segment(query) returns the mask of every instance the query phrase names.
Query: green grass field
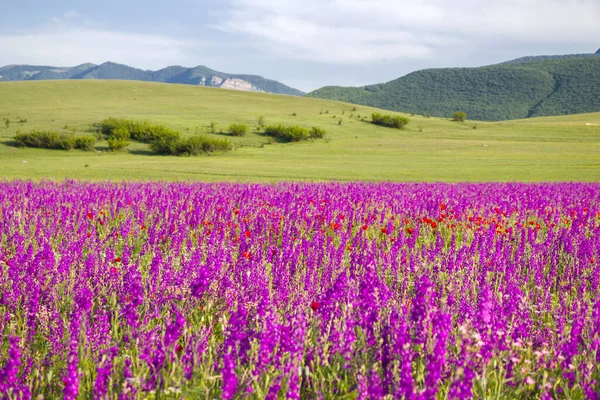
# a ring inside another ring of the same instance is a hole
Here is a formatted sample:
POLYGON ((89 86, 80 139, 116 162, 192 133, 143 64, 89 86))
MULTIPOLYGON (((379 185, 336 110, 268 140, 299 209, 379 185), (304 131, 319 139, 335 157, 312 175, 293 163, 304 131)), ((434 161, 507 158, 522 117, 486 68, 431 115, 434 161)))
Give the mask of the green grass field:
POLYGON ((377 109, 349 104, 324 100, 242 92, 191 86, 121 81, 43 81, 0 83, 0 123, 6 116, 12 121, 9 127, 0 126, 0 178, 105 179, 227 180, 242 181, 305 180, 432 181, 600 181, 600 113, 504 122, 472 122, 458 123, 440 119, 414 116, 405 131, 373 126, 357 119, 358 115, 367 116, 377 109), (212 120, 223 130, 231 123, 247 123, 253 131, 245 137, 232 139, 238 148, 229 153, 195 157, 151 156, 146 145, 132 143, 127 153, 106 152, 106 143, 97 142, 98 153, 17 148, 10 143, 17 130, 48 129, 85 133, 92 124, 110 116, 147 120, 179 130, 184 136, 204 132, 212 120), (259 115, 265 116, 267 124, 280 123, 322 127, 328 131, 328 140, 300 143, 273 143, 254 131, 259 115), (28 121, 19 124, 17 117, 28 121))

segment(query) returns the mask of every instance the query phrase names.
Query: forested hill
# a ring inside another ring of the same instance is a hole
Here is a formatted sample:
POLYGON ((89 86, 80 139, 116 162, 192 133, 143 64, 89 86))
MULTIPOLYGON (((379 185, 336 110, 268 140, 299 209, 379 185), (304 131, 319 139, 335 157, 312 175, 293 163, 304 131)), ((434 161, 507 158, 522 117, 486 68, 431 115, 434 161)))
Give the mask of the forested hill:
POLYGON ((428 69, 415 72, 390 82, 357 88, 339 87, 325 87, 308 94, 308 96, 338 100, 393 110, 433 116, 448 117, 457 111, 465 111, 469 119, 482 120, 500 120, 517 119, 541 116, 562 115, 600 111, 600 55, 593 54, 583 55, 527 57, 500 64, 475 68, 428 69))

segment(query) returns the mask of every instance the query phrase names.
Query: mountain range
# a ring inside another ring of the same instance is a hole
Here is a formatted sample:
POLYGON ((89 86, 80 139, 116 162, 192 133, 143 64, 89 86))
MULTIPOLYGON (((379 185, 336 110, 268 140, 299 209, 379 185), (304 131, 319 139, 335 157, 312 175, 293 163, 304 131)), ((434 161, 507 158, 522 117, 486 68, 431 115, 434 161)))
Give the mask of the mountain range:
POLYGON ((450 117, 454 112, 465 111, 469 119, 494 121, 544 116, 574 114, 600 111, 600 49, 594 54, 527 57, 494 65, 474 68, 449 68, 420 70, 390 82, 360 87, 350 87, 328 86, 312 92, 306 96, 342 101, 410 113, 443 117, 450 117))
POLYGON ((215 71, 204 66, 199 66, 192 68, 188 68, 180 66, 171 66, 155 71, 138 69, 126 65, 109 62, 98 65, 88 63, 73 67, 36 66, 28 65, 10 65, 0 68, 0 81, 46 80, 61 79, 100 79, 133 80, 196 85, 247 91, 273 93, 300 96, 305 93, 287 86, 279 82, 254 75, 232 74, 215 71))

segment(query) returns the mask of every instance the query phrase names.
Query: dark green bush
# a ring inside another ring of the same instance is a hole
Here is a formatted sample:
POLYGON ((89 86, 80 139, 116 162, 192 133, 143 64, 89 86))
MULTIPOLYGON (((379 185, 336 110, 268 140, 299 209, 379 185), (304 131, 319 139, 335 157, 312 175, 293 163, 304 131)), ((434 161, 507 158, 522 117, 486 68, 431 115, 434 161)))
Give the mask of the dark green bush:
POLYGON ((204 136, 194 136, 186 139, 178 140, 177 145, 175 151, 170 155, 186 155, 190 156, 199 155, 204 153, 204 136))
POLYGON ((81 137, 76 137, 75 140, 75 148, 80 149, 86 151, 94 151, 95 149, 96 138, 92 136, 85 136, 81 137))
POLYGON ((21 132, 17 132, 14 138, 17 146, 27 147, 42 148, 46 148, 51 149, 60 148, 59 144, 60 138, 60 133, 53 131, 32 131, 27 133, 21 132))
POLYGON ((270 125, 272 126, 266 126, 264 134, 268 136, 287 141, 296 142, 301 140, 305 140, 309 138, 309 134, 307 129, 299 126, 270 125))
POLYGON ((177 154, 180 143, 181 141, 179 132, 169 131, 165 131, 153 139, 150 143, 150 147, 153 152, 160 154, 172 155, 177 154))
POLYGON ((76 148, 88 151, 94 150, 95 138, 89 136, 83 137, 76 137, 70 134, 61 134, 55 131, 32 131, 27 133, 19 132, 15 135, 14 140, 18 146, 39 148, 72 150, 76 148))
POLYGON ((231 124, 228 129, 228 134, 232 136, 244 136, 247 132, 249 127, 245 124, 231 124))
POLYGON ((65 150, 72 150, 74 149, 76 144, 75 139, 76 138, 70 135, 61 135, 60 139, 58 143, 59 148, 65 150))
POLYGON ((285 126, 280 124, 278 125, 272 125, 265 128, 264 135, 272 137, 285 141, 294 142, 311 139, 317 139, 322 138, 327 134, 324 130, 318 127, 314 127, 309 130, 306 128, 298 126, 285 126))
POLYGON ((401 129, 409 123, 409 119, 407 117, 396 115, 386 115, 379 113, 373 113, 371 116, 372 120, 371 123, 381 126, 399 129, 401 129))
POLYGON ((231 142, 225 139, 215 138, 205 135, 197 135, 183 139, 178 137, 163 138, 166 140, 155 141, 151 143, 151 149, 156 153, 168 155, 187 155, 191 156, 220 151, 227 151, 233 148, 231 142))
POLYGON ((110 117, 92 126, 107 137, 115 136, 115 132, 120 132, 119 137, 123 136, 122 132, 127 131, 129 135, 128 137, 133 140, 145 143, 149 143, 156 139, 165 135, 169 135, 177 132, 162 125, 155 125, 151 124, 147 121, 136 121, 110 117))
POLYGON ((116 137, 109 137, 108 140, 108 144, 109 150, 114 151, 119 151, 124 149, 129 145, 129 141, 127 139, 116 137))
POLYGON ((463 122, 466 120, 466 116, 467 116, 465 112, 455 112, 453 115, 452 120, 458 122, 463 122))
MULTIPOLYGON (((230 151, 233 147, 232 143, 228 139, 215 138, 207 136, 198 136, 195 138, 200 138, 202 141, 202 148, 204 152, 209 153, 221 151, 230 151)), ((194 138, 188 138, 188 141, 194 138)))
POLYGON ((313 127, 309 132, 310 139, 311 138, 316 139, 320 139, 325 137, 326 135, 326 131, 323 129, 319 127, 313 127))

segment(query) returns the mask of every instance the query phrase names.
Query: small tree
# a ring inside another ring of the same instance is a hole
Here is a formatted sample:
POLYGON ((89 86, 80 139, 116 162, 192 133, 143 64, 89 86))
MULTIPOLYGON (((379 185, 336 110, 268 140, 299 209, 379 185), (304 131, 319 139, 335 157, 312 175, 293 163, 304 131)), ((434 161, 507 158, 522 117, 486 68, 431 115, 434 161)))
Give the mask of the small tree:
POLYGON ((9 128, 10 126, 10 120, 9 118, 5 118, 5 124, 6 128, 9 128))
POLYGON ((465 112, 459 111, 461 112, 455 112, 453 115, 453 116, 452 120, 458 122, 463 122, 466 120, 466 116, 467 116, 465 112))
POLYGON ((257 119, 257 124, 260 129, 264 128, 266 124, 265 117, 263 116, 259 116, 257 119))
POLYGON ((210 124, 209 129, 209 133, 212 134, 216 134, 217 132, 217 124, 213 121, 211 121, 210 124))

